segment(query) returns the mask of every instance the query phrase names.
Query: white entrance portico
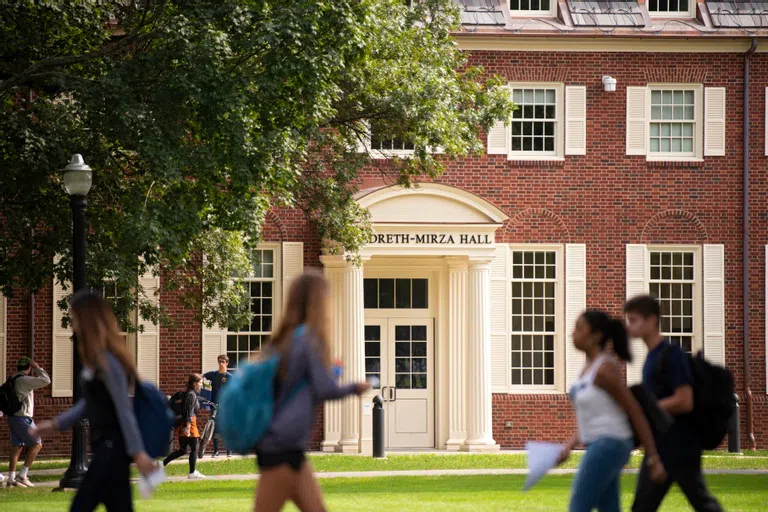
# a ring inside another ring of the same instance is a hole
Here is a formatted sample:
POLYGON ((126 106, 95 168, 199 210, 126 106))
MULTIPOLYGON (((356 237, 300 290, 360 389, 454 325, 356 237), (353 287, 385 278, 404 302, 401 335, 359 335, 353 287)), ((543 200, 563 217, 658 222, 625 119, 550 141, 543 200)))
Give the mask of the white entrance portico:
POLYGON ((508 217, 491 203, 463 190, 440 184, 423 184, 410 189, 394 186, 363 190, 356 200, 371 213, 375 235, 361 252, 362 269, 346 259, 345 255, 325 253, 321 258, 330 284, 334 304, 332 325, 334 357, 344 361, 344 381, 358 381, 375 375, 381 385, 362 398, 326 404, 323 449, 329 451, 358 452, 370 443, 370 409, 365 407, 376 393, 385 398, 386 444, 389 449, 437 449, 479 451, 499 449, 492 437, 491 404, 491 292, 490 271, 495 255, 495 232, 508 217))

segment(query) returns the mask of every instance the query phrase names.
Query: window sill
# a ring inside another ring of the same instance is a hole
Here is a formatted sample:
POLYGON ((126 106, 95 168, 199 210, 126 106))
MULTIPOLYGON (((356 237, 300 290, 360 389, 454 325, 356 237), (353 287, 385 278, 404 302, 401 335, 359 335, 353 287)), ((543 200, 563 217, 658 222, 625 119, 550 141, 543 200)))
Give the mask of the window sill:
POLYGON ((704 168, 704 159, 684 159, 680 160, 658 159, 647 159, 646 161, 649 168, 704 168))
POLYGON ((497 395, 503 399, 512 401, 519 400, 551 401, 558 400, 570 400, 568 394, 559 390, 543 390, 527 389, 525 390, 510 390, 506 392, 493 392, 492 395, 497 395))
POLYGON ((515 155, 514 156, 510 155, 508 159, 509 164, 515 167, 531 167, 535 168, 546 167, 563 167, 566 159, 563 157, 552 156, 542 157, 527 157, 515 155))

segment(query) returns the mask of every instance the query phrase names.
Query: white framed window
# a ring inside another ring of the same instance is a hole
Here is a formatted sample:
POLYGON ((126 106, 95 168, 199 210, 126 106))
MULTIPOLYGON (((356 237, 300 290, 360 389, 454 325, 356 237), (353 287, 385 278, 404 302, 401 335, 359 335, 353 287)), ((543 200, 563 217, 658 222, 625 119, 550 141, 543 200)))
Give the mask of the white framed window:
POLYGON ((517 107, 512 116, 510 123, 510 158, 542 158, 546 159, 563 157, 564 151, 563 94, 564 88, 563 84, 549 83, 532 83, 528 84, 510 84, 513 100, 517 107))
POLYGON ((695 17, 696 11, 696 0, 647 0, 646 4, 650 16, 664 18, 691 18, 695 17))
POLYGON ((653 85, 649 87, 648 135, 648 160, 681 160, 702 159, 704 126, 703 119, 703 87, 699 85, 653 85))
POLYGON ((702 260, 700 246, 649 246, 648 288, 650 295, 655 296, 661 305, 662 315, 660 322, 660 329, 662 334, 673 343, 677 344, 688 353, 696 353, 703 348, 702 329, 703 320, 702 303, 702 260))
POLYGON ((512 16, 529 17, 556 17, 557 1, 555 0, 509 0, 509 5, 510 13, 512 16))
MULTIPOLYGON (((133 358, 134 363, 138 361, 136 332, 131 330, 136 328, 138 313, 135 309, 128 312, 128 319, 120 319, 120 334, 124 341, 129 352, 133 358)), ((103 281, 101 292, 102 297, 108 301, 116 313, 121 313, 125 311, 125 299, 122 292, 116 280, 108 278, 103 281)))
POLYGON ((278 244, 263 244, 253 252, 254 270, 253 275, 243 280, 249 302, 252 319, 248 325, 232 326, 226 331, 226 352, 230 360, 229 367, 231 371, 236 371, 238 367, 261 353, 262 347, 266 345, 274 329, 279 301, 280 267, 279 250, 278 244))
POLYGON ((509 261, 510 294, 510 392, 541 391, 553 391, 562 390, 564 386, 564 299, 563 246, 536 245, 510 246, 509 261))

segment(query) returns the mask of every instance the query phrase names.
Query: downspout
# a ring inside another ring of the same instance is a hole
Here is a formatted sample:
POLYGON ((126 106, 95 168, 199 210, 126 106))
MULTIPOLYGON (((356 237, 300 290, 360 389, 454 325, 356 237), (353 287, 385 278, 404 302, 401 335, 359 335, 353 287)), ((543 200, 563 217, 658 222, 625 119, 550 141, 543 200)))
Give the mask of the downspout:
POLYGON ((750 355, 750 331, 749 302, 750 293, 749 284, 749 240, 750 218, 749 200, 750 180, 749 166, 750 156, 750 58, 757 48, 757 39, 752 37, 751 46, 744 56, 743 133, 743 232, 742 240, 743 252, 743 323, 744 341, 743 345, 744 383, 744 393, 746 400, 746 426, 750 449, 756 450, 756 442, 753 423, 753 407, 751 386, 750 355))

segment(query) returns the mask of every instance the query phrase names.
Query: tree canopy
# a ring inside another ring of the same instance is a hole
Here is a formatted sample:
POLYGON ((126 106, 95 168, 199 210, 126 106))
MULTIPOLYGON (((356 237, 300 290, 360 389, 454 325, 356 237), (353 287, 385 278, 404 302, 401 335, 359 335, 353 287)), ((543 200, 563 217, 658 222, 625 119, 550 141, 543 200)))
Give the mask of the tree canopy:
POLYGON ((451 34, 459 29, 458 10, 451 0, 424 0, 409 7, 401 0, 63 0, 54 2, 5 2, 0 7, 0 289, 8 297, 19 290, 36 291, 49 282, 51 274, 64 283, 71 280, 71 214, 60 171, 73 153, 80 153, 94 170, 93 188, 88 196, 88 285, 98 288, 105 279, 113 279, 123 295, 121 316, 139 306, 147 318, 162 318, 162 312, 147 299, 136 278, 149 270, 163 273, 163 290, 177 290, 186 305, 197 310, 205 323, 241 323, 250 315, 237 279, 252 271, 251 250, 258 242, 265 217, 272 207, 299 207, 321 238, 335 241, 353 255, 367 241, 370 228, 366 214, 353 200, 355 180, 370 156, 353 150, 369 138, 372 122, 386 136, 413 142, 414 156, 390 161, 386 171, 404 186, 420 175, 438 177, 446 160, 482 151, 481 133, 496 120, 507 117, 514 108, 499 79, 485 76, 482 69, 470 67, 451 34))

